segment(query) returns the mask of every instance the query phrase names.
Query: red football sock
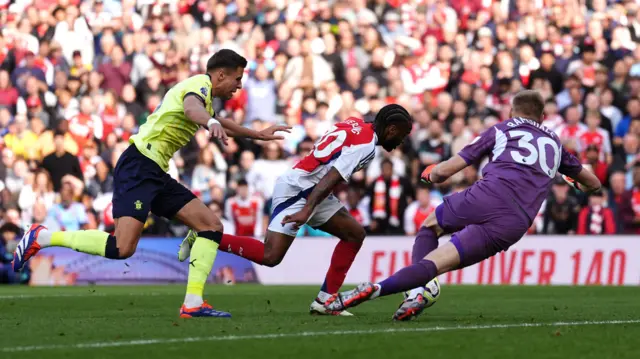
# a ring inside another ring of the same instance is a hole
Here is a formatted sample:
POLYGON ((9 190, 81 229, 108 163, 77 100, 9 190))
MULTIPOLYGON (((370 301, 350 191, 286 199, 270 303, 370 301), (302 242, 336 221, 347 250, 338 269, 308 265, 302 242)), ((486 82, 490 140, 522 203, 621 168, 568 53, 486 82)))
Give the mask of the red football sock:
POLYGON ((227 234, 223 234, 221 242, 219 246, 219 250, 229 252, 247 259, 258 264, 263 264, 264 256, 264 243, 256 239, 249 237, 238 236, 227 234))
POLYGON ((338 292, 346 277, 346 275, 362 245, 362 242, 349 242, 341 240, 336 246, 332 256, 331 263, 326 276, 325 281, 321 289, 324 292, 332 294, 338 292))

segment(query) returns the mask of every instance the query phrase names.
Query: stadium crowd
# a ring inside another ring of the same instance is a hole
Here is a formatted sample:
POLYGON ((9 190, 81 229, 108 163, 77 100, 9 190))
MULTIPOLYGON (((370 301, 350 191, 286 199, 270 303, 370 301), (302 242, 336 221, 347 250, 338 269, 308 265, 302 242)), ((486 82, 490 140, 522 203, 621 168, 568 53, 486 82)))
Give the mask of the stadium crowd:
MULTIPOLYGON (((409 141, 392 153, 380 152, 372 164, 336 193, 371 234, 390 235, 414 234, 424 218, 452 191, 461 191, 479 178, 483 166, 471 167, 443 184, 427 188, 419 184, 419 174, 427 165, 447 159, 492 125, 509 117, 510 97, 524 87, 540 90, 547 102, 545 125, 557 132, 566 146, 592 168, 607 188, 601 194, 583 197, 559 179, 529 232, 543 234, 640 234, 640 8, 637 1, 577 0, 416 0, 374 1, 356 0, 266 1, 228 0, 0 0, 0 143, 1 261, 9 262, 20 227, 36 221, 53 229, 110 229, 114 223, 111 213, 112 171, 129 138, 161 102, 165 92, 178 81, 203 71, 208 58, 221 47, 235 50, 250 60, 242 89, 230 101, 216 103, 217 114, 256 128, 284 122, 294 128, 282 143, 231 140, 227 147, 210 141, 204 129, 172 160, 170 174, 187 185, 224 219, 225 231, 262 237, 270 208, 270 199, 275 179, 312 148, 314 142, 336 122, 354 116, 372 120, 378 108, 395 101, 411 111, 415 124, 409 141)), ((147 222, 145 234, 182 236, 186 228, 153 216, 147 222)), ((303 226, 302 235, 321 236, 326 234, 303 226)))

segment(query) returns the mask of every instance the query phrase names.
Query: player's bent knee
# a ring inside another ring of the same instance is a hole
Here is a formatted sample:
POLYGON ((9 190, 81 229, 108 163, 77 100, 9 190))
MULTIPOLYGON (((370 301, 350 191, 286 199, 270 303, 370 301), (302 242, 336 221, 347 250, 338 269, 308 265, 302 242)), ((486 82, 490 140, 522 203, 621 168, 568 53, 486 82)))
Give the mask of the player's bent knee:
POLYGON ((269 253, 265 253, 262 265, 269 267, 274 267, 280 264, 284 257, 276 253, 271 252, 269 253))

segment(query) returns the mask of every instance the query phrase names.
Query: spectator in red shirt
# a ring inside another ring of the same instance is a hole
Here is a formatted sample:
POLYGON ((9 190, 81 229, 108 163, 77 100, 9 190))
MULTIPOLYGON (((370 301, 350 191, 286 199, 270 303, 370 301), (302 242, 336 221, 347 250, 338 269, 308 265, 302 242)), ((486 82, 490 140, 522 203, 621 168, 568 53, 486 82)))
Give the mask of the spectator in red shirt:
POLYGON ((599 111, 588 111, 585 118, 587 126, 587 130, 580 134, 579 141, 579 148, 585 148, 594 144, 599 151, 599 160, 611 164, 613 159, 610 138, 608 132, 600 127, 601 119, 601 115, 599 111))
POLYGON ((103 127, 102 120, 98 116, 94 114, 94 105, 91 97, 85 96, 81 99, 79 112, 68 119, 69 131, 79 148, 82 148, 88 140, 94 137, 98 138, 102 138, 103 127))
POLYGON ((113 90, 119 97, 122 92, 122 88, 131 81, 130 75, 132 67, 131 63, 125 61, 125 54, 120 46, 115 46, 111 52, 110 56, 112 62, 104 64, 99 67, 99 71, 104 77, 102 85, 102 88, 113 90))
POLYGON ((601 152, 597 144, 593 144, 588 145, 583 154, 583 164, 589 165, 594 173, 602 183, 606 183, 607 176, 608 172, 608 164, 600 159, 600 154, 601 152))
POLYGON ((591 194, 589 197, 589 205, 581 210, 578 219, 578 223, 577 234, 588 235, 616 234, 616 226, 612 209, 603 206, 605 202, 604 192, 600 192, 591 194))
POLYGON ((4 106, 9 108, 11 112, 15 112, 15 107, 19 97, 19 94, 17 89, 13 87, 10 81, 10 77, 8 71, 0 70, 0 106, 4 106))

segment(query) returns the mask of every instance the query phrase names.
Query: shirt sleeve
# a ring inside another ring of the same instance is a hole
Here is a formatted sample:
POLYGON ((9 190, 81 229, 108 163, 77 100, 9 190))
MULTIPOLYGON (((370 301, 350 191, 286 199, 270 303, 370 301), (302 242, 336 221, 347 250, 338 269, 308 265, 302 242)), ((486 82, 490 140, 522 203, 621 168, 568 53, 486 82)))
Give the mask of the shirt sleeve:
POLYGON ((570 177, 574 178, 580 173, 582 169, 582 165, 576 157, 570 153, 563 147, 562 149, 561 160, 559 171, 560 173, 570 177))
POLYGON ((340 155, 334 163, 333 166, 341 175, 345 181, 349 181, 349 179, 361 162, 369 162, 375 155, 375 146, 373 142, 367 144, 344 147, 340 155))
POLYGON ((185 85, 184 90, 184 94, 182 100, 189 96, 195 96, 200 99, 206 107, 207 100, 211 94, 211 89, 209 85, 205 80, 199 76, 186 80, 188 81, 185 85))
POLYGON ((462 149, 458 154, 460 156, 464 159, 467 164, 476 163, 496 148, 502 146, 506 146, 507 139, 505 134, 494 126, 485 131, 477 137, 469 144, 462 149))

